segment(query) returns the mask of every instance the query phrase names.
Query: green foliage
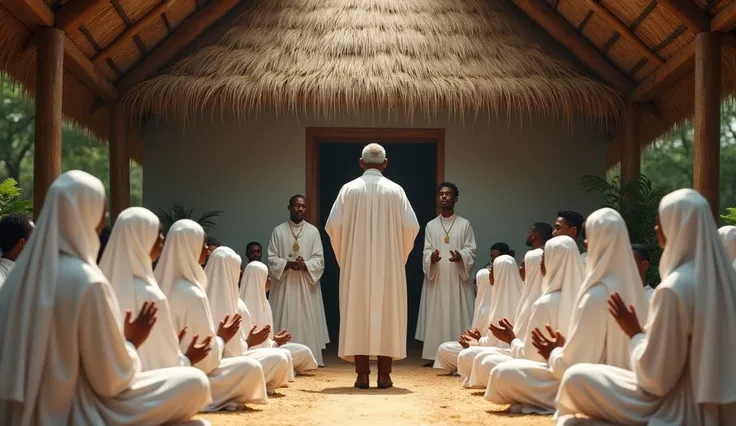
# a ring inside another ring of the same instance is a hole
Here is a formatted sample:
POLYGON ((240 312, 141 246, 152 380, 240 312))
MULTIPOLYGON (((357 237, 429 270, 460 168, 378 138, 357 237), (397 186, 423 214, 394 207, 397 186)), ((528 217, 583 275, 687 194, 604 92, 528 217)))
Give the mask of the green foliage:
POLYGON ((0 218, 13 213, 21 213, 31 215, 32 213, 32 202, 29 200, 21 200, 20 197, 22 192, 17 185, 17 181, 12 178, 6 178, 0 185, 0 218))
POLYGON ((728 207, 727 209, 726 207, 727 213, 728 214, 722 215, 720 216, 727 225, 736 225, 736 208, 732 207, 728 207))
POLYGON ((191 219, 201 225, 206 232, 217 229, 216 220, 222 215, 223 211, 217 210, 210 210, 203 213, 196 219, 193 218, 194 211, 190 208, 186 208, 182 205, 178 203, 174 203, 170 209, 166 210, 159 210, 157 214, 166 233, 169 229, 176 221, 183 219, 191 219))
POLYGON ((660 199, 667 193, 660 188, 654 186, 646 176, 642 175, 638 180, 631 182, 622 182, 620 177, 616 176, 609 181, 604 178, 597 176, 585 175, 580 182, 582 188, 588 193, 596 193, 601 196, 602 206, 612 208, 618 211, 626 222, 631 242, 644 244, 648 247, 650 255, 650 267, 647 274, 648 282, 654 285, 660 282, 658 270, 659 260, 661 256, 661 252, 654 229, 656 224, 660 199))

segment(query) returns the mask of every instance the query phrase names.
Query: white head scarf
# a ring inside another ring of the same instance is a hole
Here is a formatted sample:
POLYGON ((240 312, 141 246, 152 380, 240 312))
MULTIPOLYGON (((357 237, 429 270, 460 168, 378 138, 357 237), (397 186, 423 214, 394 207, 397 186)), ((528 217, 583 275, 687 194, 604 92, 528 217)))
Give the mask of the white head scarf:
POLYGON ((136 294, 135 278, 139 279, 151 286, 157 286, 154 276, 150 254, 159 234, 160 224, 158 217, 150 211, 141 207, 132 207, 123 211, 116 219, 109 239, 100 262, 100 268, 109 280, 118 298, 121 315, 128 309, 136 315, 143 303, 149 299, 146 294, 136 294))
POLYGON ((684 281, 694 298, 689 365, 694 387, 695 400, 699 404, 728 404, 736 402, 736 371, 733 367, 736 352, 736 275, 726 251, 716 231, 716 225, 710 208, 703 196, 691 189, 682 189, 670 193, 661 200, 659 208, 660 225, 667 240, 660 262, 659 269, 662 280, 661 287, 684 288, 680 283, 684 281))
POLYGON ((576 305, 577 297, 584 280, 584 270, 578 247, 574 240, 568 236, 557 236, 547 241, 544 250, 545 275, 544 280, 545 294, 560 292, 560 298, 556 326, 558 330, 568 330, 570 326, 570 317, 576 305))
MULTIPOLYGON (((204 269, 207 279, 207 286, 206 291, 213 318, 221 320, 228 316, 232 318, 238 311, 238 293, 237 286, 242 258, 229 247, 219 246, 210 256, 204 269)), ((233 338, 225 346, 234 353, 242 354, 246 349, 242 344, 242 339, 233 338)), ((244 318, 240 329, 250 331, 248 319, 244 318)))
POLYGON ((521 298, 515 316, 514 330, 521 336, 526 335, 533 306, 537 299, 542 295, 543 281, 543 277, 541 273, 541 265, 543 254, 543 249, 535 249, 527 252, 524 258, 525 278, 521 298))
POLYGON ((206 275, 199 262, 200 255, 204 247, 205 233, 202 227, 197 223, 188 219, 183 219, 174 223, 168 232, 162 254, 154 272, 156 280, 164 294, 168 297, 171 293, 174 283, 178 280, 185 280, 194 284, 205 290, 207 285, 206 275))
POLYGON ((493 265, 494 283, 492 287, 492 306, 490 316, 491 323, 496 324, 503 318, 509 319, 512 323, 517 320, 513 317, 516 311, 520 301, 523 284, 520 275, 518 265, 513 257, 506 255, 501 255, 494 260, 493 265))
MULTIPOLYGON (((566 336, 570 337, 577 326, 580 307, 587 292, 594 287, 601 285, 605 287, 608 295, 618 292, 626 305, 634 304, 640 324, 645 324, 648 313, 648 299, 644 291, 631 249, 631 244, 625 222, 618 212, 609 208, 602 208, 592 213, 587 219, 585 227, 588 242, 588 258, 586 268, 586 276, 576 299, 575 306, 566 336)), ((629 337, 623 332, 613 316, 609 314, 605 325, 606 329, 605 364, 630 369, 629 337)), ((559 315, 566 315, 561 310, 559 315)))
POLYGON ((251 316, 251 323, 260 329, 269 324, 272 328, 269 338, 273 338, 273 320, 271 307, 266 297, 266 292, 265 288, 268 277, 268 269, 266 265, 258 261, 253 261, 248 264, 245 269, 242 278, 240 288, 240 298, 244 301, 251 316))
POLYGON ((490 270, 485 268, 479 271, 476 275, 477 291, 474 310, 474 315, 472 323, 472 327, 477 330, 483 335, 486 335, 490 324, 491 301, 492 291, 490 283, 490 270))
POLYGON ((736 226, 729 225, 721 227, 718 231, 722 239, 727 251, 729 257, 732 264, 736 261, 736 226))
MULTIPOLYGON (((18 259, 14 268, 0 289, 0 341, 4 342, 0 351, 0 399, 20 403, 27 409, 34 406, 46 360, 46 353, 50 344, 49 338, 59 280, 59 259, 62 254, 80 259, 88 267, 83 270, 89 282, 109 285, 96 263, 100 244, 96 229, 105 211, 105 190, 101 181, 88 173, 74 170, 61 174, 49 188, 34 231, 18 259)), ((114 294, 109 291, 108 302, 121 329, 122 323, 114 294)))

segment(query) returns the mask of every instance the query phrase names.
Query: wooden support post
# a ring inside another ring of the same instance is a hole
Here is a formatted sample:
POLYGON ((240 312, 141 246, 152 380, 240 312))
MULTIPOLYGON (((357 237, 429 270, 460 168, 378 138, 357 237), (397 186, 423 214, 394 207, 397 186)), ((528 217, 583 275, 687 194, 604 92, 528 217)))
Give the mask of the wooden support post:
POLYGON ((48 188, 61 173, 62 123, 62 103, 64 43, 65 37, 62 30, 51 27, 40 27, 37 32, 38 41, 37 46, 35 106, 34 181, 34 217, 37 218, 42 208, 48 188))
POLYGON ((708 201, 717 221, 719 216, 720 150, 720 114, 721 92, 721 56, 720 33, 714 32, 705 32, 696 34, 695 71, 694 154, 694 188, 702 194, 708 201))
POLYGON ((124 210, 130 206, 130 161, 128 139, 128 120, 122 103, 111 103, 108 107, 110 124, 109 129, 109 158, 110 192, 110 214, 111 222, 114 222, 118 215, 124 210))
POLYGON ((639 104, 629 102, 626 106, 626 114, 624 124, 624 130, 621 157, 621 176, 622 182, 632 182, 640 178, 641 162, 640 125, 641 119, 641 110, 639 104))

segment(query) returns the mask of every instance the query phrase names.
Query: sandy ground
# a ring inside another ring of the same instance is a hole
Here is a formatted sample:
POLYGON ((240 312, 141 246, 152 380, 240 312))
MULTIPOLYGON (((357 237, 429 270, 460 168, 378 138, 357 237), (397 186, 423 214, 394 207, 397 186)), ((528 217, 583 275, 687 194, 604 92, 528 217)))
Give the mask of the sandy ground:
POLYGON ((484 399, 480 390, 467 390, 462 388, 458 377, 446 376, 439 370, 422 367, 423 361, 416 356, 395 364, 392 376, 395 388, 387 390, 375 390, 376 366, 372 366, 372 387, 369 391, 352 388, 355 378, 352 365, 330 355, 325 361, 328 366, 301 377, 287 388, 279 389, 266 405, 252 405, 243 413, 217 413, 200 416, 211 422, 213 426, 237 425, 367 425, 446 425, 454 424, 471 425, 545 426, 554 424, 550 416, 515 415, 506 412, 506 407, 493 405, 484 399))

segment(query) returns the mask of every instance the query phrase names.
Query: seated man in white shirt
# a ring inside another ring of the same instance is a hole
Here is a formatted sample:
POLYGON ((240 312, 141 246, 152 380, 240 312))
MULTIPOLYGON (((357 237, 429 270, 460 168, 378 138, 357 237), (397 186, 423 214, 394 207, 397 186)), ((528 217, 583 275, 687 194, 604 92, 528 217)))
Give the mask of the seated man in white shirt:
POLYGON ((0 257, 0 287, 11 272, 17 258, 20 254, 29 238, 35 226, 30 217, 24 214, 16 213, 11 213, 0 219, 0 249, 2 252, 2 257, 0 257))
POLYGON ((650 300, 654 292, 654 288, 648 283, 647 275, 650 265, 649 249, 645 244, 633 243, 631 245, 636 265, 640 275, 645 293, 650 300))

